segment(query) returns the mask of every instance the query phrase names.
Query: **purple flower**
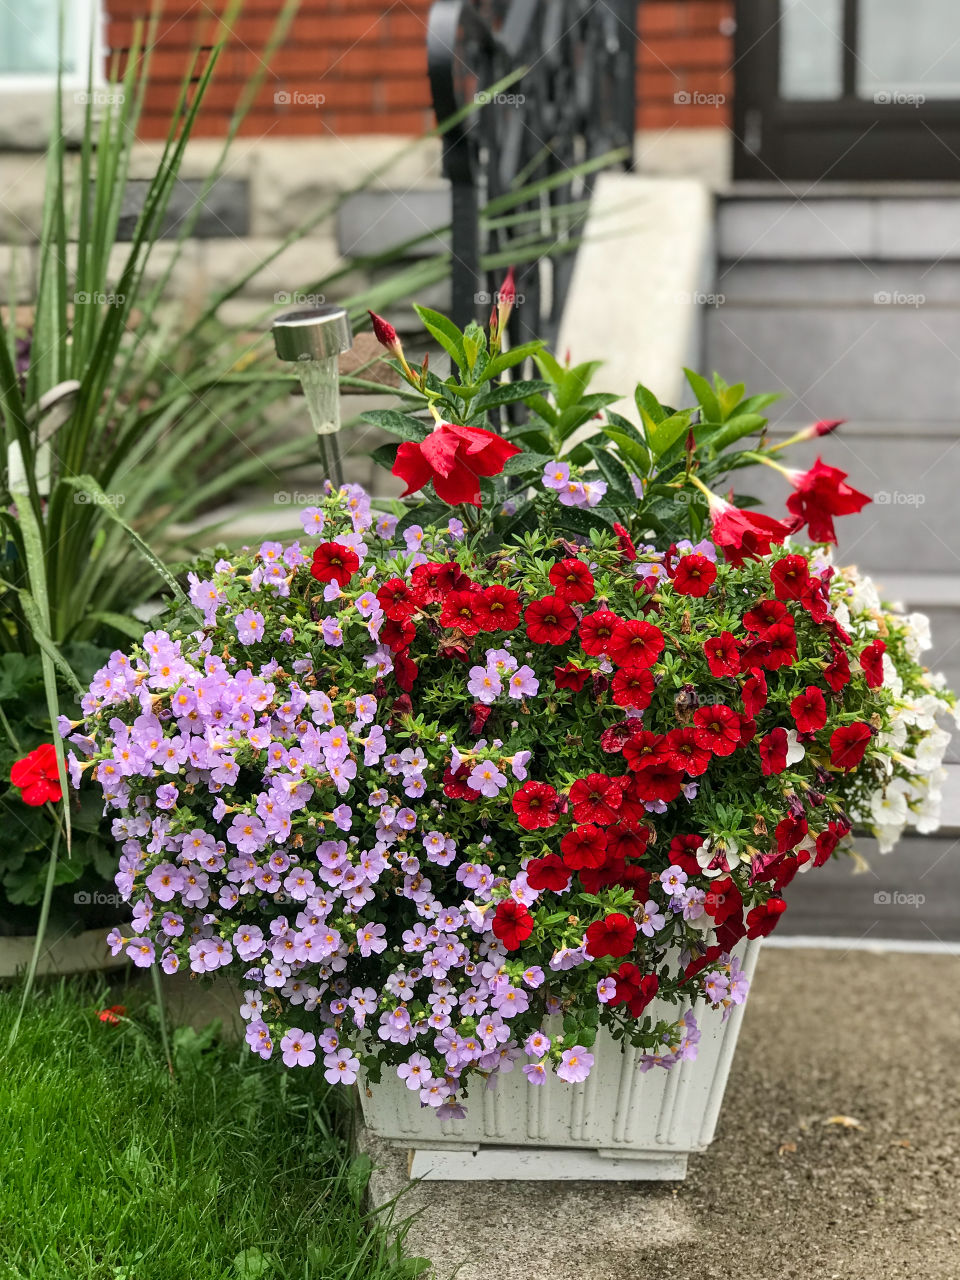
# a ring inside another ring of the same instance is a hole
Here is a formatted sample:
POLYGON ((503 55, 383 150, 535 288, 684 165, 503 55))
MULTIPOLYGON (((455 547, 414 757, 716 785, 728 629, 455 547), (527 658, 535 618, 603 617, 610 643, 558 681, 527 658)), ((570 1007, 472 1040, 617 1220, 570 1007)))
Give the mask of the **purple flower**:
POLYGON ((471 668, 467 688, 468 692, 480 702, 486 705, 491 705, 502 692, 502 684, 498 675, 486 668, 478 665, 471 668))
POLYGON ((264 634, 265 622, 263 615, 258 611, 247 608, 235 620, 236 629, 240 642, 245 645, 251 645, 261 640, 264 634))
POLYGON ((664 926, 665 918, 659 911, 656 903, 651 899, 646 902, 640 914, 639 922, 641 931, 646 937, 651 937, 664 926))
MULTIPOLYGON (((340 1083, 346 1085, 351 1085, 355 1083, 360 1069, 360 1060, 348 1049, 339 1049, 324 1056, 324 1076, 328 1083, 333 1084, 340 1083)), ((311 1053, 311 1063, 314 1057, 311 1053)))
POLYGON ((509 681, 508 694, 510 698, 517 700, 527 697, 535 696, 539 690, 539 682, 535 676, 532 668, 527 665, 522 665, 511 676, 509 681))
POLYGON ((484 796, 489 798, 496 797, 500 791, 507 783, 507 778, 496 766, 492 761, 481 761, 476 764, 467 779, 467 785, 484 796))
POLYGON ((313 1065, 315 1058, 316 1039, 313 1034, 304 1032, 301 1028, 292 1028, 282 1037, 280 1045, 284 1064, 289 1067, 300 1066, 307 1067, 313 1065))
POLYGON ((544 470, 542 478, 542 483, 545 488, 560 492, 564 490, 570 481, 570 472, 568 464, 561 462, 556 462, 547 465, 544 470))
POLYGON ((524 1064, 521 1069, 526 1077, 528 1083, 532 1085, 541 1085, 545 1084, 547 1077, 546 1067, 542 1061, 536 1063, 524 1064))
POLYGON ((385 937, 386 929, 382 922, 365 925, 358 925, 357 936, 357 941, 360 954, 366 958, 373 954, 377 954, 386 950, 388 944, 385 937))
POLYGON ((594 1056, 588 1052, 584 1046, 577 1045, 572 1048, 563 1052, 561 1056, 561 1064, 556 1068, 556 1073, 559 1078, 569 1083, 579 1083, 586 1079, 594 1063, 594 1056))
POLYGON ((410 1091, 418 1091, 429 1081, 433 1079, 430 1061, 426 1056, 420 1053, 413 1053, 407 1062, 397 1065, 397 1074, 410 1091))

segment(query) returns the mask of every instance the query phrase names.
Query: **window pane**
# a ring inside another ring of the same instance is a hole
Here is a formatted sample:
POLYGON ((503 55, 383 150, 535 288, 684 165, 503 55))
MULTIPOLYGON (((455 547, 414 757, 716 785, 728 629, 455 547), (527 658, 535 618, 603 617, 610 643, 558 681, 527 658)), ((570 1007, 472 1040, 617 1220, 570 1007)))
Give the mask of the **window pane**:
MULTIPOLYGON (((0 74, 56 74, 58 47, 58 15, 61 0, 30 0, 29 6, 15 1, 9 4, 0 4, 0 74)), ((77 71, 77 55, 75 36, 77 14, 76 5, 68 1, 65 7, 65 26, 63 40, 63 70, 68 73, 77 71)))
POLYGON ((780 35, 780 97, 793 100, 819 100, 839 98, 842 94, 842 62, 843 0, 781 0, 780 35))
POLYGON ((897 95, 921 95, 927 98, 960 98, 960 5, 954 0, 860 0, 859 31, 858 94, 869 98, 887 93, 894 102, 897 95))

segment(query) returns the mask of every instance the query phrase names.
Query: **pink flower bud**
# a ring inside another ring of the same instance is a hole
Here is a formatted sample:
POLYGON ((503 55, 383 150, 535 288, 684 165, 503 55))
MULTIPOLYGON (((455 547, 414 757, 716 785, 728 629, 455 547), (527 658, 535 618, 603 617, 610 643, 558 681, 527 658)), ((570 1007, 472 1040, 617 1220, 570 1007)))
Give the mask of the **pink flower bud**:
POLYGON ((372 311, 367 311, 371 318, 374 335, 380 344, 395 355, 400 355, 401 345, 395 328, 388 322, 372 311))

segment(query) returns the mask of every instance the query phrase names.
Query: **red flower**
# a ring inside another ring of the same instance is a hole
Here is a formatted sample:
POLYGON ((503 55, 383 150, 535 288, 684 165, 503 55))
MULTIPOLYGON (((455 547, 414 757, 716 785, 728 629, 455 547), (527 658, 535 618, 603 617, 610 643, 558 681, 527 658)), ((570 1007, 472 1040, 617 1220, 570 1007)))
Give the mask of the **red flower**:
POLYGON ((760 513, 743 510, 711 494, 709 503, 712 522, 712 539, 722 550, 727 561, 737 566, 742 565, 746 559, 754 559, 769 554, 772 545, 779 544, 798 527, 796 522, 781 522, 760 513))
POLYGON ((97 1018, 103 1023, 109 1025, 118 1025, 121 1018, 127 1013, 126 1006, 117 1004, 100 1011, 97 1018))
POLYGON ((670 761, 663 755, 636 772, 633 781, 633 791, 638 798, 647 802, 670 802, 678 797, 684 784, 684 774, 673 768, 670 761))
POLYGON ((741 665, 744 670, 756 667, 762 667, 769 670, 776 670, 786 665, 792 665, 797 655, 797 642, 795 628, 792 617, 767 628, 756 642, 745 649, 742 656, 741 665))
POLYGON ((611 660, 618 666, 630 668, 649 668, 654 664, 664 648, 664 638, 662 632, 654 625, 641 619, 619 620, 608 643, 606 651, 611 660))
POLYGON ((694 729, 697 743, 719 756, 728 756, 734 752, 740 740, 740 717, 730 708, 722 704, 698 708, 694 714, 694 729))
POLYGON ((396 329, 391 324, 375 313, 368 309, 368 314, 371 319, 374 334, 378 342, 398 358, 402 352, 396 329))
POLYGON ((790 616, 785 605, 776 600, 770 599, 761 599, 742 617, 743 624, 746 629, 762 635, 766 630, 790 616))
POLYGON ((484 628, 487 620, 487 611, 483 593, 474 591, 452 591, 447 596, 443 604, 439 621, 441 626, 458 629, 466 636, 475 636, 484 628))
POLYGON ((849 660, 845 652, 839 646, 834 646, 832 662, 824 669, 823 677, 834 692, 840 692, 849 683, 851 676, 851 670, 849 660))
POLYGON ((417 603, 403 578, 395 577, 386 581, 377 593, 377 600, 387 618, 396 621, 403 621, 411 617, 417 610, 417 603))
POLYGON ((483 606, 486 616, 483 631, 512 631, 519 625, 520 613, 520 598, 517 592, 499 584, 495 584, 482 591, 483 606))
POLYGON ((786 731, 781 727, 777 727, 759 741, 758 747, 762 766, 762 771, 765 776, 782 773, 786 767, 787 753, 789 744, 786 731))
POLYGON ((698 742, 696 731, 691 728, 678 728, 667 733, 664 753, 667 763, 676 770, 682 770, 691 776, 700 776, 706 771, 712 758, 712 752, 698 742))
POLYGON ((741 690, 741 694, 745 711, 750 717, 755 717, 766 704, 768 695, 766 680, 762 672, 757 670, 745 682, 741 690))
POLYGON ((571 690, 575 692, 580 692, 590 677, 590 671, 569 663, 562 667, 558 666, 554 668, 555 687, 571 690))
POLYGON ((569 888, 572 876, 572 871, 565 867, 557 854, 551 853, 542 858, 532 860, 526 864, 527 883, 532 890, 549 890, 555 892, 563 892, 569 888))
POLYGON ((747 928, 747 937, 751 939, 768 936, 777 925, 782 914, 787 908, 786 902, 780 898, 770 898, 766 903, 756 906, 749 911, 746 918, 747 928))
POLYGON ((13 764, 10 779, 13 786, 21 790, 21 800, 29 806, 38 807, 49 801, 58 803, 62 796, 57 767, 56 751, 53 743, 44 743, 13 764))
POLYGON ((838 727, 830 737, 831 761, 834 767, 848 771, 858 766, 872 737, 872 731, 868 723, 856 722, 850 725, 838 727))
POLYGON ((661 746, 665 741, 665 737, 650 731, 641 729, 631 734, 630 738, 623 744, 623 752, 627 765, 632 770, 640 770, 659 760, 661 756, 661 746))
POLYGON ((646 709, 650 704, 655 686, 654 678, 649 670, 624 668, 618 671, 614 676, 611 687, 613 700, 617 705, 642 710, 646 709))
POLYGON ((506 899, 498 904, 492 922, 492 928, 495 935, 508 951, 517 950, 533 932, 534 920, 528 908, 513 899, 506 899))
POLYGON ((408 620, 400 622, 388 618, 381 625, 378 637, 380 642, 388 647, 395 653, 403 653, 409 650, 410 645, 416 636, 416 628, 412 622, 408 620))
POLYGON ((826 703, 822 692, 815 686, 807 686, 804 692, 791 700, 790 711, 800 733, 814 733, 825 726, 827 718, 826 703))
POLYGON ((394 674, 399 687, 407 693, 411 691, 419 673, 419 669, 416 663, 401 653, 394 656, 394 674))
POLYGON ((729 631, 722 631, 719 637, 712 637, 705 642, 703 647, 710 671, 715 677, 734 676, 740 673, 740 652, 737 640, 729 631))
POLYGON ((451 799, 474 801, 479 799, 479 792, 468 786, 466 781, 471 772, 469 765, 462 763, 455 772, 447 768, 443 776, 443 787, 445 795, 451 799))
POLYGON ((576 628, 577 618, 570 606, 558 595, 550 595, 534 601, 527 605, 524 614, 528 636, 534 644, 562 644, 569 640, 576 628))
POLYGON ((629 953, 637 933, 637 926, 632 919, 621 913, 613 913, 603 920, 592 923, 586 930, 587 949, 592 957, 596 959, 606 956, 620 957, 629 953))
POLYGON ((557 809, 559 798, 555 789, 548 784, 528 779, 512 796, 512 807, 521 826, 528 830, 552 827, 557 820, 557 809))
MULTIPOLYGON (((427 563, 418 565, 412 570, 411 577, 412 594, 414 594, 419 605, 424 606, 441 602, 449 592, 467 590, 473 585, 468 575, 454 562, 446 563, 427 563)), ((403 583, 403 579, 391 579, 392 583, 403 583)))
POLYGON ((314 579, 322 583, 336 581, 341 588, 345 587, 359 567, 360 561, 358 555, 352 548, 335 542, 326 542, 318 545, 313 554, 313 559, 310 572, 314 579))
POLYGON ((613 530, 616 535, 621 552, 624 558, 628 562, 634 562, 637 558, 636 548, 628 531, 622 524, 615 522, 613 525, 613 530))
POLYGON ((794 554, 777 561, 770 570, 770 576, 776 597, 780 600, 800 600, 809 582, 809 569, 807 561, 803 556, 794 554))
POLYGON ((602 656, 607 654, 609 644, 619 621, 616 615, 608 609, 602 609, 583 618, 579 626, 580 643, 584 652, 591 656, 602 656))
POLYGON ((637 966, 629 962, 624 962, 614 974, 616 988, 615 995, 608 1003, 612 1007, 625 1003, 632 1016, 639 1018, 647 1006, 655 997, 659 988, 659 978, 654 974, 643 976, 637 966))
POLYGON ((718 576, 715 564, 707 557, 698 553, 691 553, 682 556, 678 561, 672 575, 673 587, 679 594, 694 597, 704 597, 718 576))
POLYGON ((738 888, 730 876, 715 879, 710 883, 704 903, 704 909, 714 920, 717 926, 726 920, 742 910, 743 900, 738 888))
POLYGON ((553 565, 549 572, 549 580, 554 587, 557 595, 568 601, 584 603, 592 599, 595 592, 594 578, 588 566, 577 558, 567 558, 553 565))
POLYGON ((491 706, 480 703, 476 703, 471 708, 470 734, 474 737, 478 737, 483 731, 487 721, 492 713, 493 709, 491 706))
POLYGON ((641 858, 645 853, 650 839, 650 830, 645 825, 635 829, 622 823, 617 824, 606 832, 608 855, 616 859, 641 858))
POLYGON ((576 780, 571 788, 570 795, 574 821, 581 823, 596 823, 605 827, 617 821, 622 795, 622 780, 597 773, 592 773, 585 778, 576 780))
POLYGON ((876 688, 883 684, 883 656, 886 650, 886 646, 883 640, 877 638, 864 648, 859 655, 859 661, 869 688, 876 688))
POLYGON ((607 834, 603 829, 589 822, 565 834, 561 841, 562 860, 571 870, 596 869, 602 867, 607 857, 607 834))
POLYGON ((843 837, 847 835, 850 829, 848 824, 834 821, 830 821, 827 827, 816 836, 816 854, 814 860, 814 867, 821 867, 830 857, 843 837))
POLYGON ((806 835, 808 830, 808 824, 805 817, 796 817, 789 815, 778 823, 775 829, 775 838, 777 842, 777 852, 782 854, 793 851, 806 835))
POLYGON ((869 497, 846 484, 847 473, 837 468, 823 464, 819 456, 813 467, 804 473, 793 473, 791 481, 797 491, 787 498, 787 508, 808 525, 811 539, 815 542, 837 542, 832 517, 858 512, 871 501, 869 497))
POLYGON ((449 505, 469 503, 479 507, 481 503, 479 478, 501 474, 506 460, 520 452, 519 448, 486 429, 442 422, 422 441, 400 443, 392 472, 407 483, 403 497, 423 488, 432 481, 438 498, 449 505))

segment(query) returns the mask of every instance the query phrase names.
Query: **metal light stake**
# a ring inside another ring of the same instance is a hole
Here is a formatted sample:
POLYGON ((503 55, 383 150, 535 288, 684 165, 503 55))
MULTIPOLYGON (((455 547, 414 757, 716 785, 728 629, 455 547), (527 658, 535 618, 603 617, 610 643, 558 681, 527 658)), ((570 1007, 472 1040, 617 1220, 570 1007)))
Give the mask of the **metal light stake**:
POLYGON ((321 460, 328 477, 339 488, 343 483, 343 468, 338 436, 341 423, 338 360, 340 354, 350 349, 354 341, 347 310, 334 305, 323 306, 286 312, 274 319, 272 329, 277 357, 282 361, 295 363, 311 419, 316 432, 321 460))

